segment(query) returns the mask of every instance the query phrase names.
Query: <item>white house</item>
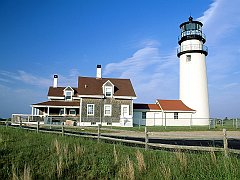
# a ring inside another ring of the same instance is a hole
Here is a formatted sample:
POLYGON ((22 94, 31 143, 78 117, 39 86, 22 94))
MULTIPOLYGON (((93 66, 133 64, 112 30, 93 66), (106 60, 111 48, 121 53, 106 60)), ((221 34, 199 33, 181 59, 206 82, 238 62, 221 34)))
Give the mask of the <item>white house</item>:
POLYGON ((192 124, 192 116, 196 111, 188 107, 180 100, 156 100, 156 104, 139 104, 135 103, 134 106, 134 110, 133 123, 136 125, 157 126, 191 126, 192 124))

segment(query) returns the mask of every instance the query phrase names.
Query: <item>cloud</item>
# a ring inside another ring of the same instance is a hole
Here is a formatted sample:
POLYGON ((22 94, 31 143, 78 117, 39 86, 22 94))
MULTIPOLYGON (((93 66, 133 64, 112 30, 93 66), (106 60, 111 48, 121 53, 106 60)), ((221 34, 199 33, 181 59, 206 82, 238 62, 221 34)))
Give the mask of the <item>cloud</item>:
MULTIPOLYGON (((209 7, 198 20, 204 22, 203 31, 207 36, 207 40, 206 44, 209 49, 209 54, 207 58, 207 63, 210 103, 210 111, 212 117, 223 117, 227 116, 236 117, 240 116, 237 104, 240 104, 240 99, 235 97, 240 97, 240 75, 239 71, 240 43, 239 39, 240 23, 240 13, 239 9, 240 5, 240 0, 234 0, 230 1, 224 0, 214 0, 209 7)), ((104 75, 112 75, 123 78, 130 78, 132 81, 136 92, 138 96, 138 101, 147 102, 152 102, 157 98, 165 98, 174 99, 178 98, 178 81, 179 74, 178 69, 179 67, 175 52, 175 47, 173 47, 168 56, 163 56, 160 52, 159 43, 155 40, 145 40, 140 43, 140 45, 145 47, 139 49, 130 57, 117 62, 108 64, 104 70, 104 75)))
POLYGON ((214 0, 212 4, 210 5, 209 9, 205 11, 202 17, 198 18, 204 25, 203 28, 205 32, 207 32, 208 37, 207 40, 210 45, 213 43, 217 43, 218 42, 222 39, 227 37, 228 39, 234 31, 236 32, 239 27, 240 21, 240 10, 239 12, 240 1, 238 0, 230 0, 232 1, 226 0, 214 0))
POLYGON ((237 104, 240 104, 240 99, 235 97, 240 97, 240 93, 239 88, 240 80, 239 67, 240 66, 239 59, 240 54, 239 50, 240 46, 239 34, 240 28, 240 12, 238 7, 240 6, 240 1, 236 0, 226 1, 228 0, 214 0, 209 9, 205 11, 203 16, 198 19, 203 22, 204 26, 204 32, 207 36, 207 46, 209 46, 209 55, 207 58, 207 64, 209 85, 210 109, 212 115, 220 117, 230 116, 235 117, 239 117, 240 115, 237 104))
MULTIPOLYGON (((10 86, 11 86, 16 82, 25 83, 23 84, 30 85, 46 89, 47 88, 52 85, 53 81, 52 77, 54 76, 52 75, 47 76, 49 77, 42 77, 31 74, 22 70, 18 70, 17 72, 1 71, 0 72, 0 82, 11 84, 10 86)), ((67 75, 58 74, 59 78, 59 83, 57 83, 61 86, 65 86, 69 85, 75 87, 76 87, 77 83, 76 84, 79 73, 80 72, 76 69, 71 69, 67 75)))
MULTIPOLYGON (((6 118, 11 117, 11 113, 25 113, 29 114, 31 111, 30 105, 34 103, 45 101, 47 100, 47 95, 48 87, 52 85, 52 79, 53 75, 49 75, 49 77, 43 77, 37 76, 21 70, 16 71, 18 72, 0 71, 0 97, 1 101, 0 108, 0 117, 4 117, 6 118), (13 97, 15 98, 8 98, 13 97)), ((65 86, 69 85, 76 88, 77 82, 77 77, 79 74, 77 69, 71 69, 67 75, 59 75, 59 86, 65 86)))
POLYGON ((138 96, 138 101, 146 102, 155 102, 155 99, 160 98, 177 98, 176 94, 176 89, 178 89, 178 76, 175 75, 178 73, 178 69, 175 51, 174 55, 166 56, 162 56, 158 47, 159 43, 155 40, 150 40, 149 43, 145 40, 144 45, 146 46, 138 50, 130 57, 120 61, 121 62, 107 64, 104 70, 103 75, 109 75, 122 78, 130 78, 133 84, 135 90, 138 96), (171 90, 168 89, 171 87, 171 90))
POLYGON ((31 85, 42 87, 44 87, 44 88, 49 86, 51 81, 47 78, 39 77, 40 76, 35 76, 24 71, 20 70, 15 73, 6 71, 0 71, 1 79, 2 79, 6 80, 4 81, 10 83, 16 81, 22 82, 26 84, 31 85))

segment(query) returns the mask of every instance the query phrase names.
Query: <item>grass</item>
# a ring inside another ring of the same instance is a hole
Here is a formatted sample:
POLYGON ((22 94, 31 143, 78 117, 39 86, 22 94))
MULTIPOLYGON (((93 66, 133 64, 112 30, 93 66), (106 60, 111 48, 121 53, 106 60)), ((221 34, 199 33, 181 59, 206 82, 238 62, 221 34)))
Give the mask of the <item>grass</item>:
POLYGON ((226 159, 221 153, 217 154, 213 152, 182 152, 178 150, 171 152, 150 150, 145 152, 142 148, 133 147, 129 147, 119 144, 107 144, 103 142, 97 143, 97 141, 80 138, 70 137, 48 134, 38 133, 21 129, 15 129, 11 127, 4 127, 0 126, 0 175, 1 179, 219 179, 239 179, 240 175, 240 162, 239 158, 233 155, 226 159))

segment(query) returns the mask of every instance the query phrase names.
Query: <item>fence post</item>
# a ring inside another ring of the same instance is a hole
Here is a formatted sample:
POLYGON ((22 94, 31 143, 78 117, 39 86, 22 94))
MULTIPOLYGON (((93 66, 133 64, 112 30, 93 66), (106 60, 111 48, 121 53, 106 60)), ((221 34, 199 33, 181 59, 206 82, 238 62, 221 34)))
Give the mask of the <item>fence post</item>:
POLYGON ((62 122, 62 136, 64 136, 64 122, 62 122))
POLYGON ((6 120, 5 124, 7 128, 9 124, 8 125, 9 121, 8 120, 10 119, 6 119, 6 120))
POLYGON ((39 119, 37 122, 37 134, 39 131, 39 119))
POLYGON ((148 150, 148 133, 146 125, 145 128, 145 150, 148 150))
POLYGON ((20 116, 20 127, 22 127, 22 118, 20 116))
MULTIPOLYGON (((50 129, 52 129, 52 117, 50 117, 50 129)), ((48 116, 48 118, 49 118, 49 117, 48 116)))
POLYGON ((228 155, 228 147, 227 134, 226 129, 223 129, 223 137, 224 151, 225 157, 229 156, 228 155))
POLYGON ((100 141, 100 137, 101 133, 100 132, 101 124, 98 124, 98 143, 100 141))
POLYGON ((238 129, 238 119, 236 117, 236 129, 238 129))

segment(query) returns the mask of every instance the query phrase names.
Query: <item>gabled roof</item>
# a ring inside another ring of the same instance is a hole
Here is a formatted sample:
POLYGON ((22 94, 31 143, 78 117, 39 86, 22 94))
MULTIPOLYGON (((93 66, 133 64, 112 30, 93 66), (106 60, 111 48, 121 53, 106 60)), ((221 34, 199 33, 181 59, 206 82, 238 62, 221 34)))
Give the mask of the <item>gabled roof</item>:
POLYGON ((108 80, 101 86, 109 86, 110 83, 110 86, 114 86, 114 84, 109 80, 108 80))
MULTIPOLYGON (((48 92, 48 96, 51 96, 64 97, 64 89, 67 87, 55 87, 55 88, 51 86, 50 85, 48 92)), ((74 92, 73 96, 76 97, 77 95, 77 88, 72 87, 72 88, 74 91, 74 92)))
POLYGON ((78 94, 81 95, 103 95, 103 91, 102 87, 104 83, 105 83, 109 80, 113 85, 114 83, 114 96, 125 96, 136 97, 136 95, 135 93, 132 85, 130 79, 126 79, 108 78, 101 78, 85 77, 79 77, 78 80, 78 94))
POLYGON ((154 104, 146 104, 134 103, 133 106, 134 109, 139 109, 154 110, 161 110, 159 106, 160 105, 154 104))
POLYGON ((63 90, 66 91, 74 91, 72 87, 68 86, 63 90))
POLYGON ((193 112, 196 111, 192 109, 187 106, 180 100, 157 100, 157 102, 164 112, 165 111, 189 111, 193 112))
POLYGON ((80 104, 80 101, 47 101, 45 102, 38 103, 34 104, 31 105, 35 106, 78 106, 79 108, 80 104))

